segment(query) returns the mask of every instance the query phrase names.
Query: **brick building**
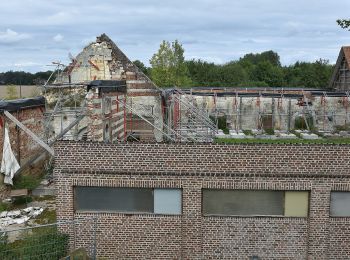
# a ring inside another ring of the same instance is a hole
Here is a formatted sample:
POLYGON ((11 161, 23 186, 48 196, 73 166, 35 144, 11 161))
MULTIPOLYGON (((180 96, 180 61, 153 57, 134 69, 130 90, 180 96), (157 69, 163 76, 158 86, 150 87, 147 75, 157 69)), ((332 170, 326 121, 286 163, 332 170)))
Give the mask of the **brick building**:
MULTIPOLYGON (((31 159, 32 155, 40 151, 41 147, 28 135, 23 131, 13 122, 6 117, 2 112, 7 111, 19 121, 28 129, 36 135, 43 138, 44 128, 45 98, 41 97, 34 98, 30 98, 13 100, 4 100, 0 102, 0 158, 2 158, 4 139, 5 125, 7 125, 11 147, 15 157, 20 166, 24 165, 27 161, 31 159)), ((34 174, 41 173, 43 160, 38 159, 23 171, 24 174, 34 174)), ((4 198, 6 196, 8 189, 3 183, 4 175, 0 173, 0 198, 4 198)))
POLYGON ((338 91, 349 91, 350 89, 350 82, 349 78, 350 74, 350 46, 342 46, 340 50, 334 69, 331 79, 330 78, 329 88, 338 91))
MULTIPOLYGON (((167 144, 127 143, 121 144, 61 141, 55 145, 56 158, 54 175, 57 185, 57 211, 59 221, 97 217, 97 256, 109 259, 350 259, 350 188, 349 175, 350 160, 349 145, 285 144, 254 144, 218 145, 212 144, 167 144)), ((87 245, 87 235, 76 231, 78 235, 70 234, 76 247, 87 245)))
POLYGON ((11 143, 12 149, 16 157, 19 164, 23 164, 30 158, 33 153, 39 149, 39 145, 34 141, 14 123, 5 117, 2 113, 5 110, 9 112, 20 121, 23 125, 29 129, 35 134, 41 137, 44 131, 44 127, 45 99, 44 97, 39 97, 35 98, 31 98, 3 101, 0 102, 0 128, 2 133, 0 135, 0 156, 2 156, 3 132, 5 123, 7 124, 9 131, 9 135, 11 143))

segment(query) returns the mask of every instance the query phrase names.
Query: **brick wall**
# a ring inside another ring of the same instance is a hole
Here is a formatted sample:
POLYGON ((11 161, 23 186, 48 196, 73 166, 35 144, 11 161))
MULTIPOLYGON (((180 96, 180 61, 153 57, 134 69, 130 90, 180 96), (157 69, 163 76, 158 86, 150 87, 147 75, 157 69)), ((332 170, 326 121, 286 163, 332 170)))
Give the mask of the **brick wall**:
POLYGON ((87 129, 88 134, 87 139, 93 141, 105 141, 114 142, 120 140, 124 140, 124 135, 126 132, 126 127, 124 124, 124 108, 122 105, 124 101, 125 97, 125 93, 115 91, 108 93, 97 93, 94 91, 91 96, 87 100, 87 114, 89 119, 88 130, 87 129), (102 106, 106 106, 105 101, 106 97, 110 99, 110 110, 105 110, 102 106))
MULTIPOLYGON (((5 120, 9 128, 9 135, 12 149, 16 157, 20 164, 24 163, 27 160, 32 156, 34 152, 38 150, 39 145, 35 142, 25 132, 19 128, 11 121, 2 115, 1 114, 0 135, 0 158, 2 158, 3 145, 4 129, 4 122, 5 120)), ((10 113, 15 117, 34 133, 39 136, 43 135, 44 130, 44 126, 43 122, 44 118, 44 107, 36 107, 34 108, 27 108, 12 112, 10 113)))
MULTIPOLYGON (((202 144, 116 144, 60 142, 55 145, 56 157, 54 174, 57 184, 57 195, 58 217, 59 221, 94 217, 98 217, 97 234, 97 252, 100 257, 127 259, 131 258, 144 259, 247 259, 255 254, 263 259, 348 259, 350 255, 349 239, 350 231, 350 218, 333 218, 329 216, 330 190, 350 191, 349 170, 350 145, 284 145, 252 144, 228 145, 202 144), (302 190, 310 191, 309 218, 273 217, 225 217, 203 216, 201 210, 202 188, 276 190, 302 190), (73 210, 73 186, 83 186, 177 188, 182 188, 182 215, 178 216, 147 214, 94 213, 78 213, 73 210)), ((84 239, 76 237, 76 246, 84 245, 84 239)))
MULTIPOLYGON (((2 114, 0 117, 0 162, 1 164, 3 150, 4 132, 4 125, 6 121, 9 131, 9 136, 12 150, 19 164, 22 165, 28 160, 37 152, 41 149, 39 145, 28 136, 24 131, 17 127, 13 122, 8 119, 2 114)), ((11 114, 15 117, 34 133, 39 136, 43 134, 44 124, 43 125, 44 115, 44 107, 35 107, 31 108, 26 108, 11 112, 11 114)), ((42 161, 39 161, 26 169, 22 174, 36 174, 42 171, 42 161)), ((10 189, 3 184, 3 174, 0 174, 0 200, 6 197, 10 189)))

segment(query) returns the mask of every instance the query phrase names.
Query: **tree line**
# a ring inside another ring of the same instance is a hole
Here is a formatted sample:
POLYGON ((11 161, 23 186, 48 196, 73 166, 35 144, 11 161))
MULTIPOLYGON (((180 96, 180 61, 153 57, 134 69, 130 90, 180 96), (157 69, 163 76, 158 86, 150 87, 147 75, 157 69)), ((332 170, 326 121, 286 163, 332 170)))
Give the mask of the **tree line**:
POLYGON ((151 67, 146 67, 140 60, 133 62, 159 86, 164 87, 170 87, 174 86, 183 87, 194 87, 198 86, 217 87, 288 87, 309 88, 326 89, 333 71, 333 65, 329 64, 329 60, 320 59, 314 62, 306 62, 300 61, 288 66, 282 66, 279 54, 271 50, 255 54, 251 53, 245 55, 238 60, 231 61, 224 64, 217 64, 198 59, 184 60, 184 50, 181 44, 177 41, 171 43, 163 41, 160 46, 158 52, 154 54, 150 61, 151 67))
MULTIPOLYGON (((231 61, 224 64, 217 64, 198 59, 185 60, 184 55, 184 49, 178 41, 171 42, 163 41, 160 45, 159 50, 154 54, 150 60, 150 67, 145 66, 141 61, 137 60, 133 62, 137 66, 160 87, 195 87, 199 86, 210 87, 287 87, 310 88, 324 89, 328 88, 328 84, 333 70, 333 67, 328 60, 320 59, 314 62, 306 62, 300 61, 288 66, 283 66, 280 61, 280 56, 275 52, 271 50, 255 54, 251 53, 245 55, 238 60, 231 61)), ((50 77, 51 71, 32 73, 20 71, 9 71, 0 74, 0 84, 7 85, 11 84, 20 85, 41 85, 50 77)))
POLYGON ((0 73, 0 85, 40 85, 44 84, 49 77, 51 75, 52 71, 41 72, 33 73, 21 71, 8 71, 6 72, 0 73))

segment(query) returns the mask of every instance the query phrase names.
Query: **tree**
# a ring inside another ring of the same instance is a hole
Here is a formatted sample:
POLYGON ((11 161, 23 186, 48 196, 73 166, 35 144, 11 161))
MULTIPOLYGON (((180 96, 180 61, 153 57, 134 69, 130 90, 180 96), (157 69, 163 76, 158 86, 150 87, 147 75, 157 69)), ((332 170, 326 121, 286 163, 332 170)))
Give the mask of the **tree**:
POLYGON ((251 53, 247 54, 242 58, 238 61, 244 65, 246 65, 246 63, 250 63, 256 65, 261 62, 263 61, 267 61, 271 63, 274 66, 281 66, 279 54, 271 50, 269 51, 267 51, 260 53, 255 54, 251 53))
POLYGON ((184 50, 181 44, 176 40, 170 44, 168 41, 163 40, 157 53, 155 53, 150 61, 151 66, 152 64, 151 76, 152 80, 158 85, 164 87, 171 87, 176 86, 181 87, 188 86, 191 82, 189 77, 189 73, 184 57, 184 50))
POLYGON ((255 66, 253 72, 254 70, 253 76, 254 74, 253 80, 260 82, 264 82, 270 87, 283 87, 284 83, 283 77, 283 73, 282 69, 278 66, 274 66, 270 61, 266 60, 260 62, 255 66))
POLYGON ((144 63, 139 60, 135 60, 134 62, 133 60, 133 64, 139 68, 145 75, 150 76, 150 68, 145 66, 144 63))
POLYGON ((338 19, 337 22, 340 27, 344 29, 349 29, 350 31, 349 27, 350 29, 350 20, 344 19, 338 19))
POLYGON ((12 85, 8 85, 7 87, 6 85, 6 99, 13 100, 11 99, 16 99, 18 98, 16 86, 12 85))

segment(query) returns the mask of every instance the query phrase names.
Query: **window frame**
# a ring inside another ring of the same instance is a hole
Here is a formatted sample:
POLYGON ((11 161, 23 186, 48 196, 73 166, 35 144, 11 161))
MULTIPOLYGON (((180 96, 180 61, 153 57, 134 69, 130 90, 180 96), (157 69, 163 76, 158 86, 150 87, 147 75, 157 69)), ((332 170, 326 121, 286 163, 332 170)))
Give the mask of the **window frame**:
POLYGON ((207 188, 202 188, 201 191, 201 213, 202 217, 224 217, 245 218, 309 218, 310 212, 310 197, 311 191, 309 190, 277 190, 255 189, 227 189, 207 188), (204 190, 208 190, 227 191, 270 191, 283 192, 283 215, 261 215, 257 214, 247 215, 225 214, 205 214, 204 211, 204 199, 203 192, 204 190), (288 192, 307 192, 308 196, 307 201, 307 216, 285 216, 285 193, 288 192))
POLYGON ((332 218, 350 218, 350 213, 349 216, 338 216, 330 214, 332 213, 331 207, 332 199, 331 200, 332 196, 332 192, 336 192, 335 193, 339 192, 348 193, 350 194, 350 191, 346 190, 331 190, 329 194, 329 217, 332 218))
POLYGON ((117 186, 119 187, 103 186, 88 186, 78 185, 74 185, 72 186, 73 194, 73 208, 74 214, 78 213, 79 214, 89 213, 100 214, 107 214, 105 213, 128 215, 145 215, 166 216, 182 216, 183 212, 183 189, 181 188, 174 187, 168 188, 160 187, 162 188, 154 187, 123 187, 117 186), (126 189, 151 189, 152 191, 153 205, 153 210, 152 212, 144 211, 129 211, 107 210, 81 210, 77 209, 76 204, 77 204, 76 199, 76 193, 75 188, 77 187, 90 188, 114 188, 119 189, 117 188, 126 189), (171 189, 180 191, 180 213, 177 214, 173 213, 155 213, 154 206, 154 190, 156 189, 160 189, 169 190, 171 189))

